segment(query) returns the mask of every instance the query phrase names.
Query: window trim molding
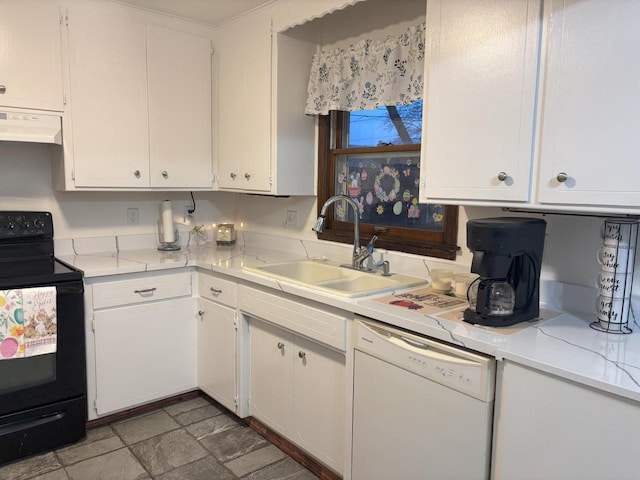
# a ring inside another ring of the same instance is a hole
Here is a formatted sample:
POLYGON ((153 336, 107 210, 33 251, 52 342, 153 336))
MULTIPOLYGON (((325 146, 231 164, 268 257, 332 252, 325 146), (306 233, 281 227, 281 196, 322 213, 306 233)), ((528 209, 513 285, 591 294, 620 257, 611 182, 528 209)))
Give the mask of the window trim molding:
MULTIPOLYGON (((405 231, 401 237, 396 234, 386 235, 385 227, 378 228, 370 225, 361 225, 361 243, 366 244, 374 234, 379 236, 375 246, 402 252, 451 260, 455 260, 459 248, 457 244, 458 231, 458 206, 445 205, 444 232, 405 231)), ((371 151, 371 149, 335 149, 331 152, 331 145, 342 145, 341 130, 337 130, 335 139, 331 139, 331 121, 344 122, 344 115, 340 112, 333 112, 329 115, 318 115, 318 171, 317 210, 318 216, 324 203, 332 194, 333 184, 335 177, 335 164, 332 160, 334 154, 347 152, 354 153, 371 151)), ((318 239, 336 242, 353 244, 353 225, 349 222, 341 222, 334 220, 331 207, 330 214, 326 214, 325 231, 316 235, 318 239)), ((419 150, 420 145, 379 147, 376 151, 419 150)), ((390 227, 397 230, 401 227, 390 227)))

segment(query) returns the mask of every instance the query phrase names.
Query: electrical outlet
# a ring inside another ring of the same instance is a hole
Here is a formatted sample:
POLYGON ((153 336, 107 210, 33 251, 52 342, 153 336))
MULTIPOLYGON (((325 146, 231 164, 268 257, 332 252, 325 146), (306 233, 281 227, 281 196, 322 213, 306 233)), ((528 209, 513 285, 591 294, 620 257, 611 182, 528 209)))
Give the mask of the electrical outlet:
POLYGON ((286 226, 289 227, 296 227, 297 225, 297 211, 293 210, 288 210, 287 213, 286 226))
POLYGON ((139 209, 137 208, 128 208, 127 211, 127 224, 139 224, 139 209))

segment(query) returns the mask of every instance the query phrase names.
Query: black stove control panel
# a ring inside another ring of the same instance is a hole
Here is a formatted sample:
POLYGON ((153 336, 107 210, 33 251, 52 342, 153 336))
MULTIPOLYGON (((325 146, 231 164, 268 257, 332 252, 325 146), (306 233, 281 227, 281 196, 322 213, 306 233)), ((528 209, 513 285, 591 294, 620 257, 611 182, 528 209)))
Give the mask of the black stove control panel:
POLYGON ((0 241, 10 239, 37 237, 48 239, 53 239, 53 226, 52 217, 50 212, 11 211, 0 211, 0 241))

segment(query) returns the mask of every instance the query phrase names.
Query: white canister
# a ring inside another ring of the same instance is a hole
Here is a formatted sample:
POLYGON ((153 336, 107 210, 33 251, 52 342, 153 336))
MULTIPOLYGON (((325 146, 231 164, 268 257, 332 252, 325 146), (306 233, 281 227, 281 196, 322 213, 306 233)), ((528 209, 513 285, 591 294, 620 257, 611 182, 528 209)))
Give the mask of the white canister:
POLYGON ((598 250, 596 257, 601 266, 603 271, 612 272, 624 273, 633 271, 635 258, 635 248, 629 247, 604 245, 601 249, 598 250))
POLYGON ((611 329, 615 329, 615 325, 625 325, 628 323, 628 319, 630 307, 630 298, 614 298, 600 295, 598 298, 596 307, 597 317, 603 327, 611 329))
POLYGON ((451 292, 454 275, 452 270, 444 269, 430 269, 431 283, 431 288, 435 291, 439 293, 447 293, 451 292))
POLYGON ((467 293, 470 285, 478 278, 478 274, 468 273, 456 273, 454 276, 454 293, 456 297, 467 298, 467 293))
POLYGON ((596 281, 596 285, 599 289, 599 296, 617 298, 627 298, 631 296, 633 280, 633 270, 619 273, 607 271, 603 271, 599 273, 596 281))
POLYGON ((635 247, 637 242, 639 225, 637 220, 617 219, 606 219, 602 226, 601 234, 602 236, 604 245, 610 246, 635 247))

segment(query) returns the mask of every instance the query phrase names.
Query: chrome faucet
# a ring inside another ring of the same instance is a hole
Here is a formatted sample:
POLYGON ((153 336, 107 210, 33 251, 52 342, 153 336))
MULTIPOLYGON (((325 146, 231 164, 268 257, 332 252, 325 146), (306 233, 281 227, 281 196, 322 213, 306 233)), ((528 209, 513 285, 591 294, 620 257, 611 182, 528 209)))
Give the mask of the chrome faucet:
POLYGON ((366 247, 361 247, 360 242, 360 230, 359 211, 357 203, 351 198, 345 195, 334 195, 325 202, 321 209, 320 215, 317 220, 315 225, 312 230, 322 234, 326 217, 326 211, 330 205, 338 201, 344 201, 351 206, 354 212, 354 241, 351 268, 358 270, 365 270, 364 261, 372 255, 374 242, 378 239, 376 235, 372 237, 369 243, 366 247))

